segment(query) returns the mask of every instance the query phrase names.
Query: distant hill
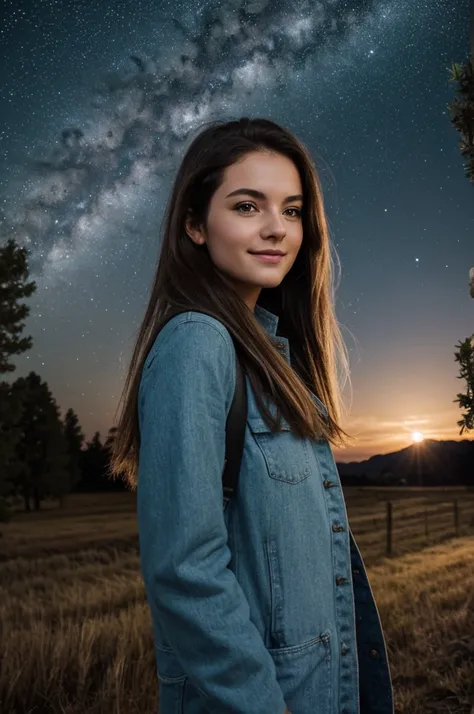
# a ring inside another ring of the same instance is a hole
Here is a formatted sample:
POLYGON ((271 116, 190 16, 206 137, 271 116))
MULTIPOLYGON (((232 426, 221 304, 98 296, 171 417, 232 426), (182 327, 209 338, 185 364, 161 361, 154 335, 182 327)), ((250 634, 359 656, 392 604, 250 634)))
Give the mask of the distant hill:
POLYGON ((401 450, 386 454, 373 456, 366 460, 360 462, 336 463, 343 485, 361 485, 374 483, 378 485, 400 483, 408 485, 474 485, 474 440, 452 441, 442 441, 426 439, 420 444, 414 444, 401 450))

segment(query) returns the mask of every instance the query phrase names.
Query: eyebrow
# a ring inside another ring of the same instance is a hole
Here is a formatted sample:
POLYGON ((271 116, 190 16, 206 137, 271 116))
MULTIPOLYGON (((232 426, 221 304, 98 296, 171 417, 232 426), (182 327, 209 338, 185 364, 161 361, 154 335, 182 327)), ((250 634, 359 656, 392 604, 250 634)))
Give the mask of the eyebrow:
MULTIPOLYGON (((237 195, 242 194, 249 195, 257 199, 265 200, 267 198, 265 194, 257 190, 252 189, 248 188, 240 188, 232 192, 227 195, 226 198, 237 195)), ((299 200, 303 201, 303 195, 299 194, 289 196, 284 199, 283 204, 299 200)))

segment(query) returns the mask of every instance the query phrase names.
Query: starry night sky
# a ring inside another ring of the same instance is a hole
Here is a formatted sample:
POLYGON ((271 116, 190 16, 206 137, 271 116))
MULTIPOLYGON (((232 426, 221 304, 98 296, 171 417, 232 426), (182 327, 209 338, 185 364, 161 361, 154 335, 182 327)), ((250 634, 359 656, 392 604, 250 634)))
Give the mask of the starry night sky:
POLYGON ((239 0, 174 2, 74 0, 6 0, 0 30, 4 56, 0 94, 0 245, 10 236, 29 249, 30 275, 38 284, 23 334, 33 336, 33 349, 16 359, 12 381, 34 369, 47 382, 64 416, 69 406, 75 410, 88 440, 99 429, 103 441, 113 425, 130 355, 145 308, 159 250, 159 230, 165 201, 182 155, 204 121, 262 115, 288 126, 309 148, 321 175, 330 230, 343 269, 335 307, 350 352, 352 389, 344 390, 349 415, 343 426, 359 437, 356 445, 334 454, 342 462, 409 446, 413 430, 435 439, 459 439, 457 393, 465 388, 454 360, 455 345, 474 332, 474 301, 469 297, 468 272, 474 261, 474 192, 464 173, 459 141, 446 106, 455 94, 448 74, 452 62, 465 62, 469 52, 469 0, 324 0, 239 0))

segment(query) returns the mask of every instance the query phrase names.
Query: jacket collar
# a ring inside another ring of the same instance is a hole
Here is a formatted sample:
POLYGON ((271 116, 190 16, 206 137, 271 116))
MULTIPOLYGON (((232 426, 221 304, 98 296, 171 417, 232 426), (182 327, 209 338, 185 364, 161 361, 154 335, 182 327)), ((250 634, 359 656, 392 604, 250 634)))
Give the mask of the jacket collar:
POLYGON ((256 319, 269 335, 277 348, 291 365, 290 347, 289 341, 286 337, 276 336, 279 318, 277 315, 256 304, 254 310, 254 314, 256 319))
MULTIPOLYGON (((271 337, 277 348, 286 359, 291 366, 291 360, 289 340, 285 337, 280 336, 276 336, 276 334, 279 318, 278 316, 256 304, 254 310, 255 317, 260 324, 267 332, 271 337)), ((313 399, 325 418, 327 419, 328 414, 326 406, 312 393, 313 399)))
POLYGON ((255 317, 260 324, 267 332, 267 333, 275 338, 278 325, 279 317, 271 312, 256 304, 254 309, 254 313, 255 317))

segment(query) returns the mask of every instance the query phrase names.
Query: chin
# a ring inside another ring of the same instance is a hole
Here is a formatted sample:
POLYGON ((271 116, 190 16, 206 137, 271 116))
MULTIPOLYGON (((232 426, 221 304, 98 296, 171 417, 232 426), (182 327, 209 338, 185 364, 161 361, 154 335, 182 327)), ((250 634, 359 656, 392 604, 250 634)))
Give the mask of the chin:
POLYGON ((278 287, 281 283, 283 279, 286 276, 276 276, 272 278, 269 276, 265 281, 261 281, 257 284, 260 288, 264 289, 265 288, 271 288, 278 287))

